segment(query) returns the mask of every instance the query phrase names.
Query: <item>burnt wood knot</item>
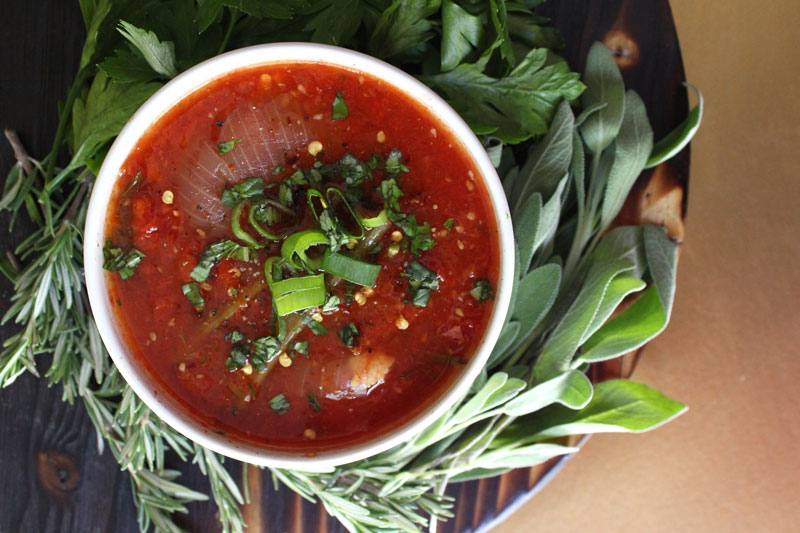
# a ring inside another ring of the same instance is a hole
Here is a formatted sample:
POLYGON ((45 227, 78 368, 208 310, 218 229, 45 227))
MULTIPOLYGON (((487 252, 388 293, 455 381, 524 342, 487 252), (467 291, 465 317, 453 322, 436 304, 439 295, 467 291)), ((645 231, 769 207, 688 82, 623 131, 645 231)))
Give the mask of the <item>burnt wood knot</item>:
POLYGON ((633 38, 629 34, 622 30, 618 29, 611 29, 604 37, 602 41, 605 45, 612 53, 619 68, 622 69, 634 66, 639 62, 640 54, 639 46, 633 38))
POLYGON ((37 472, 39 480, 45 489, 50 493, 57 496, 75 489, 79 485, 80 479, 80 471, 74 460, 68 456, 54 450, 47 450, 49 451, 39 452, 37 458, 37 472))

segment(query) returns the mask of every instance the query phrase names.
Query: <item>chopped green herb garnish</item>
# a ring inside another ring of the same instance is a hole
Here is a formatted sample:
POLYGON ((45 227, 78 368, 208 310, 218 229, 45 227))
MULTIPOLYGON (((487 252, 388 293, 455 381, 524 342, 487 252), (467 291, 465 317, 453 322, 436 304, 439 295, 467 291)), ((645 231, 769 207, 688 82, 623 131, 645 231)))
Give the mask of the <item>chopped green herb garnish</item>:
POLYGON ((211 268, 222 259, 227 258, 231 258, 248 261, 250 257, 250 249, 233 241, 225 239, 212 244, 202 253, 197 264, 193 269, 189 275, 197 282, 204 282, 208 278, 211 268))
POLYGON ((293 186, 308 185, 309 183, 307 178, 302 170, 298 170, 284 180, 285 184, 293 186))
POLYGON ((133 190, 138 188, 142 181, 142 173, 138 171, 131 183, 128 187, 123 194, 123 196, 127 195, 129 193, 133 190))
POLYGON ((266 364, 270 362, 280 354, 281 350, 281 344, 274 336, 266 336, 255 339, 252 343, 252 355, 251 360, 255 368, 260 371, 266 370, 266 364))
POLYGON ((280 203, 288 207, 292 206, 294 202, 293 194, 291 186, 284 182, 279 185, 278 194, 278 198, 280 203))
POLYGON ((357 186, 363 184, 364 180, 369 177, 369 172, 365 164, 360 161, 348 151, 337 164, 340 172, 345 181, 348 186, 357 186))
POLYGON ((235 288, 230 288, 228 292, 231 297, 235 297, 238 293, 238 290, 235 288))
POLYGON ((271 171, 272 174, 275 175, 283 173, 286 169, 285 165, 280 165, 273 167, 271 171))
POLYGON ((454 220, 453 218, 449 218, 443 223, 443 227, 444 227, 448 230, 452 230, 454 226, 454 220))
POLYGON ((224 190, 221 195, 221 200, 223 204, 232 209, 242 200, 264 195, 264 184, 262 179, 258 177, 250 177, 235 185, 224 190))
POLYGON ((360 333, 354 323, 351 322, 343 328, 339 329, 337 333, 339 338, 344 345, 348 347, 352 347, 357 344, 360 333))
POLYGON ((315 395, 311 392, 308 392, 306 395, 307 400, 312 409, 316 412, 320 412, 322 408, 318 400, 315 395))
POLYGON ((237 139, 235 139, 228 141, 218 143, 218 154, 224 154, 228 152, 233 149, 235 145, 243 141, 242 137, 237 139))
POLYGON ((395 178, 391 178, 382 181, 380 189, 386 205, 387 211, 393 211, 398 212, 400 211, 399 200, 404 194, 397 184, 395 178))
POLYGON ((395 148, 390 153, 387 157, 384 163, 384 171, 391 176, 395 176, 401 173, 405 173, 410 170, 401 162, 402 158, 402 152, 395 148))
POLYGON ((341 300, 338 296, 331 294, 326 301, 321 310, 323 313, 334 312, 338 310, 338 307, 341 302, 341 300))
POLYGON ((191 283, 183 284, 181 287, 183 293, 187 298, 190 303, 196 308, 202 310, 205 306, 205 302, 200 292, 198 284, 195 282, 189 282, 191 283))
POLYGON ((113 247, 111 239, 107 239, 103 251, 104 259, 103 268, 109 271, 117 271, 123 280, 132 276, 136 268, 143 258, 147 256, 133 247, 126 254, 122 249, 113 247))
POLYGON ((431 290, 439 290, 439 280, 437 274, 420 263, 415 261, 406 267, 406 270, 400 275, 409 279, 409 291, 412 298, 408 301, 418 307, 426 307, 431 295, 431 290))
POLYGON ((250 352, 248 344, 236 344, 231 349, 230 355, 225 364, 226 368, 230 371, 241 369, 246 364, 250 352))
POLYGON ((332 108, 332 120, 346 119, 349 115, 349 110, 342 94, 340 90, 336 95, 333 101, 332 108))
POLYGON ((293 352, 305 356, 307 359, 309 356, 309 343, 306 339, 305 341, 298 341, 294 343, 293 348, 293 352))
POLYGON ((302 318, 303 323, 316 335, 327 335, 329 332, 327 328, 322 324, 314 320, 307 315, 303 313, 302 318))
POLYGON ((470 293, 476 300, 480 302, 490 298, 494 298, 494 293, 488 280, 482 279, 475 281, 474 286, 470 293))
POLYGON ((322 231, 328 238, 331 251, 336 252, 348 243, 350 239, 338 221, 331 213, 330 209, 325 209, 319 216, 319 224, 322 231))
POLYGON ((286 399, 285 395, 282 393, 274 397, 269 401, 269 405, 278 415, 282 415, 289 411, 291 405, 286 399))
POLYGON ((225 335, 225 340, 229 342, 234 344, 242 342, 246 340, 246 336, 237 330, 232 330, 225 335))

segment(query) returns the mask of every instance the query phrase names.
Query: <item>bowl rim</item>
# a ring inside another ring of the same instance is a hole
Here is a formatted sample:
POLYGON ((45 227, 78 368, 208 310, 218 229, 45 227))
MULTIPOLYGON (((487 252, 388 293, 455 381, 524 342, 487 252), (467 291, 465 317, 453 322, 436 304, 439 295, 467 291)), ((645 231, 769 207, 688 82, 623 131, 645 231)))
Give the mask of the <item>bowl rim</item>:
POLYGON ((371 56, 335 46, 306 43, 287 42, 250 46, 213 57, 187 70, 164 85, 141 106, 122 129, 108 152, 94 184, 86 217, 84 232, 84 260, 86 283, 90 304, 99 333, 108 352, 123 378, 152 411, 181 434, 214 451, 241 461, 264 466, 312 471, 326 470, 380 453, 408 440, 440 417, 467 391, 486 363, 499 336, 509 307, 514 275, 514 243, 510 212, 501 182, 483 146, 461 117, 440 97, 425 85, 399 69, 371 56), (160 386, 149 379, 147 370, 134 363, 116 326, 106 284, 102 252, 108 202, 122 166, 143 134, 174 106, 197 90, 227 74, 241 69, 277 63, 320 63, 370 75, 384 81, 424 107, 451 130, 478 169, 491 201, 499 234, 500 265, 493 310, 483 336, 466 366, 447 388, 420 413, 397 427, 371 440, 342 448, 318 451, 312 458, 303 453, 263 448, 227 435, 219 435, 198 420, 168 392, 159 393, 160 386))

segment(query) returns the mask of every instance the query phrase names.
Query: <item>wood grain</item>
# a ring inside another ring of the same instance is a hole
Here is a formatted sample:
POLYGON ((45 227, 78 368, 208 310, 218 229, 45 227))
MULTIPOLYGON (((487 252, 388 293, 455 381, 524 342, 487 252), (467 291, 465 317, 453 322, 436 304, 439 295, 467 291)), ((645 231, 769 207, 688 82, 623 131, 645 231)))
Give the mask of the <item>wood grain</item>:
MULTIPOLYGON (((0 532, 137 531, 128 477, 120 472, 110 452, 99 456, 94 432, 81 404, 63 404, 59 387, 48 388, 45 380, 26 375, 0 395, 0 532)), ((562 53, 574 69, 582 70, 586 53, 593 42, 600 39, 615 52, 628 87, 636 90, 647 104, 656 139, 661 137, 685 116, 687 105, 679 45, 667 0, 551 0, 539 8, 539 13, 552 17, 568 44, 562 53)), ((64 97, 75 71, 84 33, 77 2, 58 0, 5 0, 3 13, 7 29, 4 46, 0 48, 0 103, 0 126, 16 129, 33 157, 48 152, 57 121, 55 102, 64 97)), ((544 482, 564 465, 566 460, 555 460, 538 468, 514 471, 502 477, 451 486, 447 492, 457 498, 456 518, 440 526, 439 532, 463 532, 486 530, 498 517, 544 486, 544 482)), ((251 504, 244 509, 254 532, 340 532, 344 529, 320 507, 305 501, 286 489, 274 491, 268 473, 250 467, 251 504)), ((650 220, 674 225, 670 233, 681 238, 687 197, 689 151, 641 178, 623 213, 625 221, 650 220)), ((203 503, 190 506, 190 515, 180 517, 181 525, 191 531, 218 531, 214 505, 203 503)), ((206 480, 193 466, 173 461, 173 466, 185 473, 181 480, 193 489, 208 491, 206 480)), ((631 372, 635 358, 594 369, 593 377, 599 379, 631 372)), ((13 248, 25 233, 21 224, 13 232, 0 234, 2 249, 13 248)), ((9 145, 0 142, 0 164, 5 170, 15 161, 9 145)), ((0 312, 7 310, 11 286, 4 278, 0 283, 0 312)), ((227 467, 238 476, 242 467, 230 460, 227 467)), ((0 331, 2 339, 15 330, 7 324, 0 331)), ((50 358, 42 357, 38 368, 46 370, 50 358)), ((8 227, 8 215, 0 214, 0 226, 8 227)))

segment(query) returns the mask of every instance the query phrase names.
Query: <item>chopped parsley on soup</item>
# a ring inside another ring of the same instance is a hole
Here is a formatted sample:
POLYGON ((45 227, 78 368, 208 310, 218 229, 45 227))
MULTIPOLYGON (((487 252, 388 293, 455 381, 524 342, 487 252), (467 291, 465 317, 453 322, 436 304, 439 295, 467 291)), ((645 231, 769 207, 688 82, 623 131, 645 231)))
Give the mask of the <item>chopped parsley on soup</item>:
POLYGON ((219 78, 186 97, 148 130, 124 163, 107 215, 104 257, 116 319, 134 356, 188 412, 212 430, 268 448, 316 451, 359 443, 393 429, 414 417, 441 395, 471 357, 483 335, 491 313, 499 266, 498 232, 488 194, 464 148, 428 110, 379 79, 330 65, 302 63, 269 65, 241 70, 219 78))

